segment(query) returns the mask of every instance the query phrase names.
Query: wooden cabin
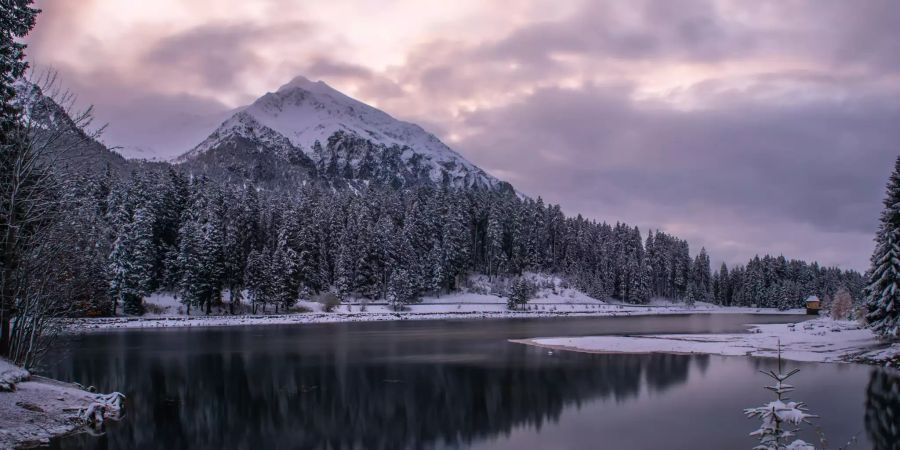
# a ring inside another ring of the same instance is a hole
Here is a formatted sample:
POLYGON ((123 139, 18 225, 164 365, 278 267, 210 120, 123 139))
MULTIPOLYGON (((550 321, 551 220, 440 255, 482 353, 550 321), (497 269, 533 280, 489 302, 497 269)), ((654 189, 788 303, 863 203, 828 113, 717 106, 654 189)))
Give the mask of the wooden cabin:
POLYGON ((821 303, 819 298, 815 295, 811 295, 805 301, 806 305, 806 309, 807 315, 818 315, 821 307, 821 303))

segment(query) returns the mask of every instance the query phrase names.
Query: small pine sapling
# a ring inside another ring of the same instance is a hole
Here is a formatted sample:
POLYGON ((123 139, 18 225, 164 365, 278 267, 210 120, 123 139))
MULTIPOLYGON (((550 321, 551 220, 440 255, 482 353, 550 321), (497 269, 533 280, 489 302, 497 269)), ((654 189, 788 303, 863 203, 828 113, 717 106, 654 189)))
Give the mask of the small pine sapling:
POLYGON ((807 419, 817 417, 808 413, 804 403, 791 401, 785 395, 794 390, 794 386, 784 383, 792 376, 799 372, 798 368, 785 373, 783 369, 779 341, 778 348, 778 371, 760 371, 776 381, 773 385, 764 387, 775 394, 776 399, 762 406, 745 409, 744 414, 749 418, 757 418, 762 421, 761 426, 749 435, 759 438, 759 444, 753 450, 815 450, 814 446, 798 439, 788 444, 784 442, 794 436, 802 423, 809 423, 807 419))

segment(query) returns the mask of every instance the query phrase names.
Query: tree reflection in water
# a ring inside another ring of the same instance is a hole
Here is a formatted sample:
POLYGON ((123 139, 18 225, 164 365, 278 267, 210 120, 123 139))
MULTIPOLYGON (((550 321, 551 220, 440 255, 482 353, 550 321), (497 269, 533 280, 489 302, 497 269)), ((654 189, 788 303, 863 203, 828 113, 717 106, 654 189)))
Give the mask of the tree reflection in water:
POLYGON ((865 426, 869 438, 876 450, 900 450, 900 371, 884 369, 882 370, 873 370, 866 392, 866 403, 865 426))
MULTIPOLYGON (((651 332, 738 331, 752 318, 724 315, 695 317, 651 317, 527 321, 342 324, 311 326, 114 332, 69 337, 69 350, 50 355, 47 376, 94 385, 101 391, 122 390, 127 396, 125 421, 108 425, 108 433, 99 437, 79 435, 52 442, 55 448, 346 448, 373 449, 499 447, 510 449, 577 448, 751 448, 755 442, 747 434, 752 426, 739 411, 765 398, 757 369, 771 368, 773 360, 676 355, 593 355, 554 351, 506 342, 527 337, 651 332), (691 433, 698 420, 715 420, 717 426, 691 433)), ((798 399, 806 400, 821 417, 815 421, 834 442, 862 432, 856 448, 897 449, 896 411, 900 408, 896 371, 880 371, 866 366, 800 363, 798 399)), ((814 442, 814 433, 801 437, 814 442)))
POLYGON ((524 425, 539 428, 545 423, 557 421, 563 410, 603 397, 625 402, 637 397, 643 387, 659 392, 687 381, 692 362, 703 361, 698 367, 704 369, 707 357, 676 355, 588 355, 560 352, 550 355, 543 349, 502 342, 494 354, 442 349, 363 356, 354 351, 270 352, 186 352, 168 351, 139 354, 130 350, 129 335, 122 334, 121 354, 94 358, 69 359, 61 363, 54 375, 70 380, 88 380, 102 389, 111 386, 127 386, 127 418, 111 427, 103 437, 75 436, 53 443, 58 448, 108 447, 115 448, 334 448, 393 449, 467 445, 474 440, 496 437, 524 425))

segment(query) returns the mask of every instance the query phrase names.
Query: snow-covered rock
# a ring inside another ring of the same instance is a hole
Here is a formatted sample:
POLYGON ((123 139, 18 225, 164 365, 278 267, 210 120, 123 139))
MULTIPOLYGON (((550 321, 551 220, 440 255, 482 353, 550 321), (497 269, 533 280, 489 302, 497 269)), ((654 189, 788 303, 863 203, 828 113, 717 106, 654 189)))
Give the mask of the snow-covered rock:
POLYGON ((11 363, 3 358, 0 358, 0 392, 6 392, 15 390, 15 385, 20 382, 27 380, 30 376, 28 371, 11 363))
POLYGON ((123 405, 124 396, 117 392, 109 394, 100 394, 87 390, 76 384, 71 384, 36 376, 29 376, 28 372, 0 358, 0 373, 7 381, 15 379, 15 391, 0 392, 0 448, 32 447, 47 444, 51 438, 83 429, 96 428, 106 420, 119 418, 123 405))

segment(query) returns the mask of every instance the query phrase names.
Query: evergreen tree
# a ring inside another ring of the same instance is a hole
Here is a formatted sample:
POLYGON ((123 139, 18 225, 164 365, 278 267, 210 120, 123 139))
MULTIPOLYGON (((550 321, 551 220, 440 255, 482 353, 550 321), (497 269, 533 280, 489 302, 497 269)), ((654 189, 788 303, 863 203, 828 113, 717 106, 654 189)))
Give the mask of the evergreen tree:
POLYGON ((695 290, 694 295, 697 300, 707 302, 711 301, 711 295, 712 291, 710 269, 710 262, 707 254, 705 248, 701 248, 700 252, 696 257, 692 265, 692 276, 695 290))
POLYGON ((887 192, 876 238, 876 248, 871 258, 871 267, 868 272, 868 284, 865 289, 866 304, 868 309, 867 319, 871 328, 879 335, 891 338, 900 338, 900 157, 898 157, 887 185, 887 192))
POLYGON ((143 296, 150 293, 153 282, 156 253, 153 237, 153 229, 154 219, 148 209, 142 207, 135 211, 133 221, 129 223, 124 224, 110 254, 110 289, 114 299, 113 308, 115 313, 116 304, 121 302, 123 306, 123 313, 131 315, 139 315, 143 313, 143 296))
POLYGON ((179 229, 179 251, 177 263, 180 268, 181 277, 178 284, 181 301, 186 307, 187 314, 190 314, 191 307, 198 307, 203 303, 205 296, 204 284, 206 280, 201 265, 202 240, 196 223, 192 220, 186 220, 179 229))
POLYGON ((718 272, 719 283, 716 301, 719 305, 730 306, 732 298, 731 297, 732 292, 731 287, 731 278, 726 263, 723 262, 718 272))
POLYGON ((246 285, 254 313, 260 305, 265 312, 265 305, 272 302, 273 295, 272 276, 270 268, 270 258, 263 252, 252 250, 248 256, 245 275, 246 285))
POLYGON ((507 305, 509 309, 516 309, 526 304, 532 297, 534 295, 535 287, 530 281, 523 277, 516 277, 510 284, 509 291, 507 294, 507 305))
POLYGON ((14 101, 16 94, 13 84, 24 75, 28 67, 24 51, 27 46, 19 41, 35 26, 36 16, 41 11, 32 7, 33 1, 29 0, 11 0, 0 3, 0 22, 2 26, 0 30, 0 145, 9 145, 8 138, 14 135, 13 129, 19 125, 19 107, 14 101))
POLYGON ((268 281, 271 287, 272 302, 276 305, 276 314, 281 309, 286 312, 296 304, 298 295, 298 287, 296 283, 296 264, 297 256, 293 249, 288 246, 286 238, 283 233, 279 238, 277 246, 271 257, 268 275, 270 279, 268 281))
POLYGON ((421 299, 422 274, 420 262, 415 249, 412 243, 413 227, 410 221, 400 235, 400 241, 397 247, 396 267, 392 273, 389 288, 389 299, 395 309, 401 309, 405 305, 417 302, 421 299))

